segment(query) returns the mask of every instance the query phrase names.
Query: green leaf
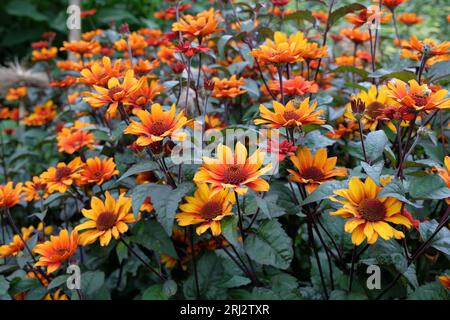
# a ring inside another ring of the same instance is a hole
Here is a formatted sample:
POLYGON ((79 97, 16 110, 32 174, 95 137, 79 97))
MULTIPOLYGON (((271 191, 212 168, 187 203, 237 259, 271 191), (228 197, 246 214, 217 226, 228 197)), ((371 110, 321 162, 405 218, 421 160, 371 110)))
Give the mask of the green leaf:
POLYGON ((104 272, 100 271, 87 271, 87 272, 81 274, 81 286, 83 293, 90 297, 94 296, 94 295, 103 285, 105 280, 105 276, 104 272))
POLYGON ((132 242, 140 244, 149 249, 154 251, 158 254, 166 254, 177 260, 178 256, 173 245, 173 243, 170 237, 163 228, 162 225, 154 220, 149 220, 147 221, 142 221, 137 223, 133 230, 133 236, 129 237, 132 242))
POLYGON ((252 191, 251 194, 253 196, 255 200, 257 205, 267 218, 270 219, 284 215, 286 213, 284 209, 284 208, 281 207, 277 205, 278 198, 278 194, 268 194, 263 198, 264 197, 258 195, 257 193, 252 191))
POLYGON ((396 198, 401 201, 406 203, 417 208, 421 208, 422 206, 416 203, 414 203, 410 201, 406 198, 406 192, 402 182, 397 178, 395 178, 384 187, 380 192, 378 196, 378 197, 382 198, 383 197, 392 197, 396 198))
POLYGON ((245 250, 252 259, 261 264, 274 266, 282 269, 286 269, 288 268, 293 257, 292 240, 283 229, 281 225, 276 219, 263 221, 255 234, 250 234, 246 239, 244 244, 245 250))
POLYGON ((380 179, 381 173, 384 167, 384 161, 381 161, 372 165, 369 164, 363 161, 362 160, 361 165, 362 167, 369 177, 379 186, 380 186, 380 179))
POLYGON ((328 72, 333 73, 337 73, 348 72, 357 74, 363 78, 363 79, 367 78, 369 74, 366 70, 357 68, 352 66, 340 66, 328 72))
POLYGON ((329 138, 324 135, 318 130, 314 130, 306 134, 306 135, 303 142, 304 145, 308 146, 311 151, 311 152, 315 152, 320 148, 325 148, 330 146, 336 143, 336 140, 332 139, 329 138))
POLYGON ((36 21, 44 21, 48 20, 47 16, 46 16, 39 12, 35 5, 32 2, 23 0, 13 0, 7 4, 5 9, 7 13, 14 16, 25 17, 29 18, 36 21))
MULTIPOLYGON (((444 226, 435 236, 432 241, 431 246, 449 256, 450 256, 450 232, 448 228, 444 226)), ((435 219, 430 221, 424 221, 419 224, 419 231, 422 238, 425 242, 431 236, 438 226, 438 223, 435 219)))
POLYGON ((142 300, 168 300, 169 296, 164 292, 163 288, 163 284, 154 284, 146 289, 143 294, 142 296, 142 300))
POLYGON ((346 15, 350 13, 352 13, 359 10, 365 9, 366 7, 358 3, 351 3, 353 4, 346 5, 337 9, 333 11, 332 12, 329 17, 329 21, 330 25, 334 25, 337 21, 346 15))
POLYGON ((224 35, 218 40, 217 45, 219 56, 223 57, 224 55, 225 46, 229 43, 228 42, 234 37, 231 35, 224 35))
POLYGON ((305 200, 301 201, 301 205, 303 206, 307 204, 312 203, 318 202, 324 199, 328 198, 334 194, 334 191, 340 189, 345 188, 347 183, 343 181, 329 181, 317 186, 319 187, 315 190, 310 194, 309 194, 305 200))
POLYGON ((446 60, 446 61, 437 62, 431 66, 427 73, 427 77, 430 81, 435 82, 446 79, 450 79, 450 60, 446 60))
POLYGON ((442 179, 439 175, 425 174, 427 175, 414 176, 408 177, 409 187, 409 192, 410 196, 416 199, 432 199, 436 200, 443 199, 450 197, 450 190, 442 179))
POLYGON ((144 172, 151 171, 158 169, 158 165, 153 161, 147 161, 139 163, 138 163, 134 165, 123 174, 117 181, 117 182, 121 181, 126 178, 136 174, 144 172))
POLYGON ((312 15, 311 11, 303 10, 299 10, 295 12, 284 17, 284 20, 292 20, 301 21, 306 20, 312 23, 313 24, 316 22, 314 17, 312 15))
POLYGON ((9 295, 7 294, 9 287, 9 283, 5 278, 4 276, 0 276, 0 300, 6 299, 6 297, 9 295), (5 298, 3 298, 4 296, 5 298))
POLYGON ((168 235, 170 236, 172 232, 175 215, 178 209, 178 205, 181 201, 183 197, 193 189, 193 183, 185 183, 178 185, 177 189, 172 189, 169 185, 149 184, 145 184, 139 185, 132 190, 132 205, 135 215, 138 213, 140 208, 146 197, 150 196, 156 212, 157 219, 161 224, 168 235))
POLYGON ((375 161, 383 154, 384 149, 387 145, 389 141, 384 131, 383 130, 379 130, 377 131, 373 131, 368 134, 365 139, 365 142, 366 154, 369 159, 375 161))
POLYGON ((419 287, 413 292, 408 296, 408 300, 450 300, 450 291, 445 288, 439 283, 435 281, 435 282, 425 284, 419 287))
POLYGON ((66 275, 61 275, 55 278, 51 281, 47 287, 47 289, 48 291, 54 288, 60 287, 61 285, 66 283, 68 278, 71 275, 64 274, 66 275))
POLYGON ((367 296, 361 293, 355 292, 350 292, 342 290, 333 290, 330 294, 329 300, 367 300, 368 298, 367 296))

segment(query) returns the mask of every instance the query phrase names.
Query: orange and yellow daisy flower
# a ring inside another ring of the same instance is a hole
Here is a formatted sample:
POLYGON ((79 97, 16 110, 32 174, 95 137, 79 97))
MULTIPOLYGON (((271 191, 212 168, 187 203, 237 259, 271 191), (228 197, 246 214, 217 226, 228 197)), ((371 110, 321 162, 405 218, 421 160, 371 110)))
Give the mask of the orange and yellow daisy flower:
POLYGON ((239 95, 246 93, 248 91, 239 88, 246 83, 244 78, 237 78, 236 75, 232 75, 229 79, 223 78, 225 79, 220 79, 215 76, 212 80, 214 83, 214 87, 213 91, 212 96, 216 98, 234 98, 239 95))
POLYGON ((67 164, 62 162, 58 163, 56 167, 50 167, 46 172, 42 173, 41 177, 47 185, 49 194, 50 193, 58 192, 62 193, 66 192, 73 183, 80 178, 80 171, 82 168, 83 164, 79 156, 67 164))
MULTIPOLYGON (((445 183, 448 188, 450 188, 450 156, 446 156, 444 160, 444 162, 445 168, 436 168, 436 169, 439 173, 440 176, 445 183)), ((446 200, 447 204, 450 204, 450 198, 447 198, 446 200)))
POLYGON ((325 110, 321 110, 315 111, 318 102, 314 101, 310 106, 309 98, 305 98, 297 107, 295 100, 289 101, 285 106, 277 101, 273 101, 272 104, 274 109, 274 113, 268 109, 263 105, 259 107, 261 119, 255 119, 254 121, 255 125, 264 124, 271 128, 292 127, 301 126, 309 124, 324 124, 326 121, 318 118, 325 110))
POLYGON ((400 13, 397 17, 397 20, 401 23, 405 24, 405 25, 409 26, 421 23, 423 20, 423 18, 415 13, 411 13, 405 12, 401 14, 400 13))
POLYGON ((261 169, 263 164, 265 153, 258 149, 249 157, 246 147, 238 141, 235 146, 235 153, 228 147, 221 144, 217 147, 217 159, 207 157, 203 157, 203 164, 195 175, 193 181, 199 183, 212 183, 214 190, 219 190, 223 188, 231 188, 240 195, 245 194, 249 188, 258 191, 268 191, 270 187, 268 183, 260 177, 269 171, 272 167, 271 163, 261 169))
POLYGON ((90 184, 94 184, 100 185, 106 181, 110 180, 114 176, 120 172, 116 169, 116 165, 113 158, 105 158, 101 159, 97 157, 93 158, 89 158, 83 167, 79 181, 80 185, 90 184))
POLYGON ((235 201, 235 195, 228 189, 223 189, 219 191, 215 191, 206 184, 198 184, 195 192, 193 196, 185 197, 186 202, 178 207, 182 211, 176 215, 177 222, 180 226, 199 225, 196 229, 197 234, 200 235, 209 229, 211 229, 212 235, 217 236, 221 234, 221 220, 227 216, 232 215, 232 208, 235 201))
POLYGON ((329 214, 335 216, 339 216, 348 220, 345 225, 345 232, 352 234, 352 241, 355 245, 359 245, 366 239, 369 244, 375 243, 379 236, 385 240, 388 240, 392 238, 401 239, 405 237, 404 233, 395 229, 389 223, 396 225, 401 224, 409 229, 412 225, 411 221, 401 213, 402 204, 398 199, 391 197, 380 197, 378 196, 383 186, 391 180, 388 178, 381 179, 381 186, 377 186, 373 180, 368 176, 364 183, 357 177, 352 177, 349 182, 349 188, 334 191, 335 194, 343 198, 343 200, 339 200, 333 197, 332 200, 341 203, 343 207, 329 214))
POLYGON ((69 298, 61 289, 57 289, 54 293, 50 293, 46 294, 42 300, 69 300, 69 298))
POLYGON ((447 289, 450 289, 450 275, 443 275, 438 277, 439 282, 447 289))
POLYGON ((91 244, 99 239, 101 246, 107 246, 110 242, 113 236, 116 240, 120 238, 120 234, 127 232, 129 224, 136 221, 134 215, 131 211, 131 199, 121 194, 117 200, 112 197, 108 191, 105 194, 105 201, 103 202, 100 198, 94 197, 91 200, 91 209, 83 209, 81 214, 89 220, 82 223, 74 228, 78 231, 89 229, 88 230, 80 234, 80 244, 84 246, 91 244))
POLYGON ((85 129, 88 127, 93 125, 86 123, 77 120, 72 127, 67 127, 63 128, 57 135, 58 151, 61 152, 65 152, 69 154, 72 154, 84 147, 90 148, 94 143, 95 139, 94 134, 85 129))
POLYGON ((193 37, 202 38, 208 35, 216 33, 223 30, 218 28, 221 20, 220 17, 220 13, 211 8, 210 10, 201 12, 195 16, 189 15, 183 15, 178 22, 173 23, 172 31, 178 32, 182 32, 184 37, 193 37))
POLYGON ((290 159, 296 168, 297 170, 287 169, 292 175, 289 180, 304 184, 305 184, 308 192, 313 192, 318 186, 324 182, 331 180, 335 177, 343 177, 347 175, 347 169, 343 168, 336 168, 337 157, 332 157, 328 158, 327 149, 323 148, 318 149, 313 157, 308 147, 305 147, 297 149, 296 155, 290 157, 290 159))
POLYGON ((6 96, 6 100, 9 101, 14 101, 18 100, 26 95, 27 95, 28 90, 27 87, 22 86, 22 87, 13 88, 9 88, 6 96))
MULTIPOLYGON (((20 236, 16 234, 17 235, 13 235, 12 241, 11 243, 0 246, 0 258, 5 258, 11 256, 15 256, 25 248, 25 245, 20 236)), ((22 237, 25 242, 28 240, 34 231, 34 228, 35 227, 31 226, 27 228, 21 228, 22 237)))
POLYGON ((128 46, 130 47, 133 55, 138 56, 144 55, 144 50, 147 46, 147 43, 142 35, 138 34, 135 31, 128 36, 126 40, 122 38, 123 39, 120 39, 114 43, 114 48, 118 50, 119 51, 125 52, 125 56, 128 56, 128 46))
POLYGON ((353 29, 345 28, 341 30, 340 34, 353 42, 357 44, 361 44, 369 40, 370 36, 368 31, 361 31, 357 29, 353 29))
POLYGON ((116 60, 113 65, 109 57, 104 56, 101 61, 95 61, 91 66, 80 71, 81 77, 77 79, 82 83, 89 85, 95 85, 102 86, 106 85, 111 78, 118 77, 121 75, 122 67, 122 63, 120 59, 116 60))
POLYGON ((87 41, 81 40, 79 41, 69 41, 71 42, 64 41, 63 43, 63 47, 59 49, 61 49, 61 51, 67 51, 85 56, 88 55, 98 54, 100 52, 101 46, 99 42, 95 41, 87 41))
POLYGON ((38 176, 34 176, 31 181, 29 181, 25 182, 25 186, 23 188, 24 193, 25 197, 25 200, 29 202, 35 200, 46 199, 49 195, 48 191, 47 184, 44 179, 38 176))
POLYGON ((22 196, 23 187, 23 183, 18 183, 14 186, 13 182, 10 181, 4 185, 0 185, 0 209, 10 208, 16 205, 20 200, 22 196))
POLYGON ((153 104, 150 111, 144 110, 138 110, 135 112, 140 121, 131 120, 130 124, 124 131, 125 134, 130 134, 138 136, 136 142, 138 146, 147 146, 155 142, 161 141, 165 138, 173 138, 177 140, 183 139, 185 135, 184 133, 180 132, 180 129, 188 123, 187 119, 184 115, 184 111, 182 111, 176 116, 176 109, 175 105, 172 105, 171 109, 164 112, 160 104, 153 104))
MULTIPOLYGON (((316 93, 318 90, 318 85, 313 81, 306 81, 303 77, 299 76, 295 76, 294 78, 288 79, 283 81, 283 91, 285 95, 302 96, 308 93, 316 93)), ((278 80, 274 80, 269 82, 269 87, 272 92, 276 93, 280 93, 280 84, 278 80)))
POLYGON ((75 254, 78 247, 78 243, 79 239, 78 234, 76 230, 74 230, 69 234, 68 230, 64 229, 60 231, 59 236, 50 236, 50 240, 36 246, 34 251, 41 256, 35 266, 41 266, 47 268, 47 274, 53 273, 55 271, 61 266, 62 262, 66 261, 70 258, 75 254))
POLYGON ((32 60, 35 61, 44 61, 52 59, 56 57, 58 52, 58 48, 54 47, 48 48, 44 47, 39 50, 33 50, 32 53, 32 60))

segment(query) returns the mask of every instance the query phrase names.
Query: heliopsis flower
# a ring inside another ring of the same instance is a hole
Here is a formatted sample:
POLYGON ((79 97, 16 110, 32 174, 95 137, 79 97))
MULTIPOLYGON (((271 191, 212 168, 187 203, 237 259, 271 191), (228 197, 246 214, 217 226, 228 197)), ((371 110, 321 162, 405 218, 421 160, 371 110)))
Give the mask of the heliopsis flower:
MULTIPOLYGON (((306 81, 302 76, 296 76, 296 77, 289 79, 283 81, 283 91, 285 95, 302 96, 308 93, 316 93, 318 90, 318 85, 313 81, 306 81)), ((280 93, 280 84, 278 80, 273 80, 275 81, 270 81, 269 86, 270 90, 276 93, 280 93)))
POLYGON ((138 90, 143 84, 147 80, 145 76, 138 80, 134 76, 134 71, 129 69, 126 73, 122 83, 115 77, 109 79, 108 82, 107 88, 94 85, 93 86, 97 93, 88 92, 84 92, 85 97, 83 100, 89 103, 94 108, 100 108, 108 104, 107 114, 112 118, 117 112, 119 103, 128 104, 127 100, 129 96, 138 90))
MULTIPOLYGON (((386 86, 383 86, 378 90, 374 84, 368 91, 362 90, 356 95, 351 97, 352 100, 359 99, 363 103, 365 107, 363 111, 361 121, 364 125, 364 127, 370 130, 376 130, 379 121, 384 115, 384 109, 390 105, 390 99, 387 94, 388 90, 386 86)), ((356 120, 349 103, 346 108, 347 108, 345 115, 345 117, 352 120, 356 120)))
MULTIPOLYGON (((17 235, 13 235, 12 241, 11 243, 0 246, 0 258, 5 258, 11 256, 15 256, 25 248, 25 245, 20 236, 16 234, 17 235)), ((28 240, 34 231, 34 228, 35 227, 31 226, 27 228, 21 228, 22 237, 25 242, 28 240)))
POLYGON ((206 114, 205 117, 205 130, 214 129, 220 130, 226 128, 226 123, 223 122, 218 114, 206 114))
POLYGON ((269 139, 267 143, 267 152, 272 153, 276 153, 278 161, 283 161, 286 157, 287 156, 292 156, 296 153, 294 153, 297 149, 297 147, 291 142, 287 140, 283 140, 280 144, 277 139, 269 139))
POLYGON ((307 41, 301 31, 288 37, 283 33, 278 31, 274 33, 274 41, 266 38, 266 42, 257 49, 253 49, 250 54, 261 62, 264 63, 273 63, 277 64, 282 63, 292 63, 300 61, 302 60, 301 54, 304 52, 307 41))
POLYGON ((319 47, 318 43, 312 42, 307 42, 304 47, 303 52, 299 55, 308 63, 309 63, 314 60, 321 59, 328 56, 327 50, 327 46, 319 47))
POLYGON ((217 147, 217 159, 207 157, 203 157, 203 164, 195 175, 193 180, 197 183, 211 183, 216 191, 225 188, 232 188, 240 195, 246 194, 248 188, 258 191, 268 191, 270 187, 268 183, 260 177, 272 168, 271 162, 266 166, 262 168, 265 153, 258 149, 249 157, 247 150, 242 143, 237 142, 235 146, 235 151, 234 155, 230 148, 221 144, 217 147))
POLYGON ((16 205, 20 200, 22 196, 23 184, 21 183, 17 183, 14 187, 13 182, 10 181, 4 185, 0 185, 0 209, 10 208, 16 205))
POLYGON ((425 84, 420 85, 416 80, 409 80, 408 84, 396 78, 395 81, 388 82, 388 88, 387 95, 400 105, 408 108, 413 111, 428 111, 436 109, 443 109, 450 108, 450 99, 445 98, 448 92, 447 90, 443 89, 434 92, 425 84))
POLYGON ((347 175, 347 169, 343 168, 336 168, 337 157, 328 157, 326 148, 319 148, 313 157, 308 147, 298 148, 295 156, 291 156, 290 159, 296 168, 296 170, 288 169, 288 170, 292 175, 289 180, 304 184, 305 184, 308 192, 313 192, 319 185, 336 177, 343 177, 347 175))
POLYGON ((89 131, 85 128, 91 126, 91 124, 85 123, 77 120, 72 127, 65 127, 57 134, 58 150, 60 152, 65 152, 71 154, 85 147, 90 148, 94 144, 95 140, 94 134, 89 131))
POLYGON ((441 43, 437 43, 432 39, 426 39, 422 41, 418 40, 414 35, 412 35, 409 42, 404 40, 402 43, 402 47, 405 49, 416 51, 421 54, 423 54, 426 47, 426 54, 430 57, 434 56, 449 55, 450 53, 450 41, 445 41, 441 43))
POLYGON ((66 261, 73 256, 76 252, 78 246, 78 242, 79 238, 76 230, 74 230, 69 234, 68 230, 64 229, 60 231, 59 236, 50 236, 50 240, 36 246, 34 251, 41 256, 35 266, 42 266, 47 268, 47 274, 53 273, 55 271, 61 266, 62 262, 66 261))
POLYGON ((354 28, 358 28, 366 23, 370 24, 376 22, 374 21, 379 21, 379 23, 385 23, 390 20, 392 15, 390 14, 382 15, 386 12, 383 10, 379 11, 377 7, 371 5, 369 8, 361 10, 357 14, 353 15, 347 15, 346 20, 350 23, 354 25, 354 28))
POLYGON ((24 197, 25 195, 25 200, 29 202, 35 200, 46 199, 49 195, 48 191, 47 184, 42 178, 38 176, 34 176, 31 181, 29 181, 25 182, 25 186, 23 187, 24 197))
POLYGON ((338 124, 338 128, 333 129, 333 131, 326 132, 326 136, 332 139, 339 139, 345 136, 346 135, 348 135, 348 139, 351 140, 353 139, 354 133, 359 131, 359 127, 357 122, 355 121, 349 121, 341 123, 338 124))
POLYGON ((404 25, 410 26, 416 24, 418 24, 422 22, 423 18, 415 13, 410 13, 407 12, 400 14, 397 16, 397 20, 401 23, 406 24, 404 25))
POLYGON ((272 104, 274 109, 274 113, 268 109, 263 105, 259 107, 261 119, 255 119, 254 122, 256 125, 265 124, 271 128, 290 127, 301 126, 309 124, 324 124, 325 120, 317 118, 325 111, 321 110, 315 111, 317 104, 315 100, 310 106, 308 97, 298 104, 295 100, 289 101, 285 106, 277 101, 273 101, 272 104))
POLYGON ((49 60, 56 57, 58 52, 58 49, 55 47, 51 47, 49 48, 43 48, 39 50, 33 50, 32 53, 32 57, 33 61, 44 61, 49 60))
POLYGON ((357 177, 352 177, 349 182, 349 188, 334 191, 335 194, 345 199, 341 200, 332 197, 332 200, 340 203, 344 206, 331 214, 331 215, 349 219, 345 225, 345 232, 352 234, 352 241, 355 245, 359 245, 366 239, 369 244, 375 243, 380 235, 385 241, 392 238, 401 239, 405 237, 404 233, 395 229, 389 223, 396 225, 401 224, 409 229, 412 225, 409 219, 401 214, 402 203, 398 199, 391 197, 380 197, 378 196, 383 186, 388 183, 391 179, 381 179, 382 186, 377 186, 373 180, 368 176, 364 183, 357 177))
POLYGON ((106 181, 110 180, 114 176, 120 172, 116 169, 116 165, 113 158, 105 158, 101 159, 97 157, 87 159, 80 176, 79 184, 83 185, 96 183, 94 184, 100 185, 106 181))
MULTIPOLYGON (((408 0, 381 0, 383 5, 387 7, 392 10, 396 8, 399 5, 407 1, 408 0)), ((376 1, 378 2, 380 0, 376 1)))
POLYGON ((335 64, 339 66, 351 66, 360 67, 361 65, 361 59, 358 58, 354 56, 346 56, 345 55, 341 56, 335 57, 335 64))
POLYGON ((140 120, 140 122, 132 120, 129 126, 124 131, 125 134, 130 134, 138 136, 136 142, 138 146, 147 146, 155 142, 161 141, 167 137, 179 140, 184 138, 184 134, 180 132, 180 129, 188 123, 187 119, 184 115, 184 111, 182 111, 176 116, 176 109, 175 105, 172 105, 171 109, 164 112, 160 104, 153 104, 150 111, 144 110, 137 110, 136 115, 140 120))
POLYGON ((61 71, 78 71, 82 70, 84 66, 82 61, 76 62, 78 61, 66 60, 61 60, 56 62, 57 66, 61 71))
POLYGON ((141 206, 140 211, 141 212, 147 212, 149 213, 153 211, 154 209, 154 207, 151 201, 151 197, 146 197, 144 201, 141 206))
POLYGON ((210 10, 201 12, 195 16, 189 15, 183 15, 178 22, 173 23, 172 31, 177 32, 177 31, 182 32, 184 37, 193 37, 202 38, 208 35, 216 33, 222 31, 218 26, 220 22, 220 13, 212 8, 210 10))
POLYGON ((28 126, 39 126, 47 124, 51 122, 56 116, 56 106, 55 106, 53 101, 50 100, 48 101, 42 105, 36 105, 32 114, 31 114, 25 118, 24 119, 24 124, 28 126))
MULTIPOLYGON (((439 173, 440 176, 445 183, 448 188, 450 188, 450 156, 446 156, 444 160, 444 162, 445 168, 436 168, 436 169, 439 173)), ((450 198, 447 198, 446 200, 447 204, 450 204, 450 198)))
POLYGON ((216 192, 213 187, 209 187, 206 183, 197 184, 197 189, 193 196, 185 197, 186 202, 178 207, 182 211, 176 215, 177 222, 180 226, 199 225, 196 229, 197 234, 201 235, 210 228, 213 235, 217 236, 221 234, 221 220, 227 216, 232 215, 232 208, 235 201, 235 195, 228 189, 223 189, 216 192))
POLYGON ((161 85, 159 85, 158 80, 154 80, 149 83, 148 81, 144 81, 138 90, 133 93, 128 97, 128 101, 129 105, 133 108, 143 109, 151 103, 153 102, 154 98, 160 94, 165 88, 161 85))
POLYGON ((21 87, 13 88, 9 88, 6 96, 6 100, 9 101, 14 101, 18 100, 22 97, 26 95, 28 91, 27 89, 28 88, 23 86, 21 87))
POLYGON ((46 294, 42 300, 69 300, 69 298, 61 289, 57 289, 54 293, 50 293, 46 294))
POLYGON ((56 167, 50 167, 46 172, 42 173, 41 177, 47 184, 49 194, 56 192, 64 193, 74 182, 80 178, 80 171, 83 165, 79 156, 67 164, 62 162, 58 163, 56 167))
POLYGON ((126 39, 120 39, 114 43, 114 48, 115 48, 119 51, 125 52, 125 56, 128 56, 128 46, 130 46, 133 55, 138 56, 144 55, 144 50, 147 46, 147 43, 143 35, 137 34, 136 32, 132 32, 134 33, 129 34, 126 39))
POLYGON ((341 30, 340 35, 344 36, 353 42, 357 44, 361 44, 364 42, 368 41, 370 38, 369 32, 367 31, 361 31, 357 29, 351 29, 345 28, 341 30))
POLYGON ((129 223, 135 222, 134 214, 130 212, 132 204, 131 199, 121 194, 117 200, 112 197, 108 191, 105 194, 105 201, 103 202, 100 198, 94 197, 91 200, 91 209, 82 209, 82 215, 89 219, 82 223, 75 228, 77 231, 89 229, 88 230, 80 234, 80 244, 84 246, 88 245, 99 239, 101 246, 107 246, 113 237, 117 240, 121 234, 127 232, 129 223))
POLYGON ((214 82, 214 88, 212 94, 213 97, 218 98, 234 98, 239 95, 246 93, 248 91, 239 88, 246 83, 244 78, 237 78, 236 75, 232 75, 228 80, 227 78, 221 79, 215 77, 211 80, 214 82))
POLYGON ((90 67, 81 70, 81 76, 79 79, 79 81, 87 85, 94 85, 103 86, 108 83, 109 79, 120 76, 122 68, 122 63, 120 59, 116 60, 113 65, 109 57, 103 57, 101 62, 96 60, 90 67))
POLYGON ((63 46, 60 51, 67 51, 85 56, 88 55, 98 54, 100 51, 100 47, 101 49, 100 43, 96 41, 87 41, 82 40, 78 41, 73 41, 69 42, 65 41, 63 42, 63 46))
POLYGON ((450 275, 443 275, 438 277, 439 282, 447 289, 450 289, 450 275))

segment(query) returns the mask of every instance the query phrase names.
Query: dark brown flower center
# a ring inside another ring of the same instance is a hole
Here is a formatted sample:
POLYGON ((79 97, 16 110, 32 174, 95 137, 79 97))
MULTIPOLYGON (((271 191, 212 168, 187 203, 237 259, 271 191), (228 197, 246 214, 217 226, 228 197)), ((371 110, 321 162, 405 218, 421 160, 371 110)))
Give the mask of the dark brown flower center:
POLYGON ((360 202, 360 203, 358 207, 358 210, 362 217, 368 221, 373 222, 380 221, 384 219, 386 213, 386 209, 384 205, 380 200, 376 199, 365 199, 360 202))
POLYGON ((247 175, 242 165, 230 165, 225 169, 224 174, 224 183, 229 184, 238 185, 247 179, 247 175))
POLYGON ((283 116, 286 121, 293 120, 297 120, 301 117, 294 111, 285 111, 283 114, 283 116))
POLYGON ((427 104, 428 98, 426 95, 418 94, 413 94, 412 97, 414 100, 416 105, 420 107, 425 106, 427 104))
POLYGON ((160 136, 161 135, 169 129, 169 127, 166 122, 160 120, 152 123, 149 128, 149 133, 156 136, 160 136))
POLYGON ((374 101, 367 106, 365 112, 370 118, 375 119, 383 114, 384 104, 381 103, 377 101, 374 101))
POLYGON ((56 181, 60 181, 65 178, 69 176, 72 172, 72 170, 68 167, 60 167, 56 169, 55 175, 55 179, 56 181))
POLYGON ((96 178, 101 178, 103 176, 103 172, 101 171, 97 171, 93 173, 93 177, 96 178))
POLYGON ((104 231, 110 229, 115 225, 116 221, 116 216, 114 212, 107 211, 100 213, 101 214, 97 217, 96 224, 96 228, 101 231, 104 231))
POLYGON ((221 214, 222 212, 222 208, 221 204, 215 201, 210 201, 205 203, 200 212, 200 215, 206 220, 211 220, 215 218, 221 214))
POLYGON ((324 175, 321 169, 318 168, 313 166, 313 167, 306 168, 306 169, 302 171, 302 177, 305 179, 311 179, 317 181, 322 180, 324 177, 324 175))
POLYGON ((109 90, 108 95, 112 100, 115 100, 116 99, 115 95, 120 92, 124 90, 123 89, 119 87, 114 87, 109 90))

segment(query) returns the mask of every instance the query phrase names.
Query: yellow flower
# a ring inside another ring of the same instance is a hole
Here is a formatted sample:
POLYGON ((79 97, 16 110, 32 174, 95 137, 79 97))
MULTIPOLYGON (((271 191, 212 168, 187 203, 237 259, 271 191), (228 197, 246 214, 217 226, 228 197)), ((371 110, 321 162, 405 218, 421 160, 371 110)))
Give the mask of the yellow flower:
POLYGON ((197 234, 200 235, 210 228, 212 233, 215 237, 221 234, 221 227, 220 220, 227 216, 232 215, 232 208, 235 201, 235 195, 228 189, 223 189, 215 193, 213 189, 206 184, 199 184, 193 196, 185 197, 186 203, 179 206, 181 213, 177 214, 176 218, 180 226, 199 225, 196 229, 197 234))
POLYGON ((90 229, 80 234, 80 244, 84 246, 88 245, 94 242, 99 238, 101 246, 107 246, 111 240, 112 237, 119 240, 120 235, 128 230, 128 224, 136 221, 132 212, 130 212, 132 204, 131 199, 121 194, 117 200, 112 197, 109 192, 105 192, 105 202, 95 196, 91 200, 91 209, 83 209, 82 213, 88 220, 74 228, 79 231, 81 230, 90 229))
POLYGON ((255 119, 254 122, 257 125, 262 124, 266 124, 271 128, 290 127, 301 126, 309 124, 324 124, 326 121, 318 118, 325 110, 321 110, 315 111, 318 102, 314 101, 310 106, 309 102, 309 98, 305 98, 297 107, 294 100, 289 101, 285 106, 277 101, 273 101, 272 104, 274 109, 274 113, 268 109, 263 105, 259 107, 261 119, 255 119))
MULTIPOLYGON (((378 196, 382 188, 381 186, 377 186, 371 178, 367 177, 364 183, 357 177, 350 178, 349 189, 343 189, 334 191, 335 194, 345 199, 339 200, 335 198, 330 198, 334 201, 341 203, 344 206, 331 214, 331 215, 349 219, 345 225, 345 232, 352 234, 352 241, 355 245, 359 245, 366 239, 369 244, 375 243, 379 236, 386 240, 393 238, 400 239, 405 237, 404 233, 393 228, 389 223, 403 225, 409 229, 412 225, 409 219, 401 214, 402 203, 398 199, 391 197, 380 197, 378 196)), ((386 185, 390 179, 381 179, 382 186, 386 185)))

